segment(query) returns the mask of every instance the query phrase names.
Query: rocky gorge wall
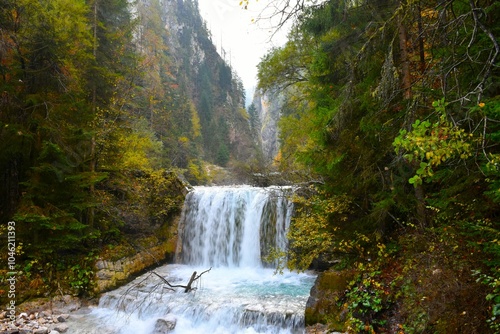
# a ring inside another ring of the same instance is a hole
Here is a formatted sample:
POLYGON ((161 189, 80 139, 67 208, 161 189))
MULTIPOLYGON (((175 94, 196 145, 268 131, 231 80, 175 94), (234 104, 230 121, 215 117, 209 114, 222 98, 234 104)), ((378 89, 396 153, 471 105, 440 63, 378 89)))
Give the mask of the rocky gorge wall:
POLYGON ((259 117, 261 126, 260 131, 263 155, 266 161, 272 161, 277 155, 279 148, 279 135, 278 122, 281 115, 281 109, 283 105, 283 97, 279 95, 279 93, 268 92, 264 93, 259 91, 256 91, 252 102, 255 107, 259 117))
POLYGON ((94 267, 95 276, 94 285, 94 292, 97 294, 114 289, 126 283, 149 269, 174 261, 177 243, 178 226, 185 197, 190 190, 191 186, 182 176, 171 172, 164 172, 160 177, 154 178, 147 174, 139 173, 135 175, 129 175, 132 184, 141 184, 135 191, 135 198, 146 198, 152 196, 156 198, 145 203, 136 202, 134 209, 129 200, 116 204, 122 214, 124 221, 130 221, 125 225, 121 243, 104 247, 97 258, 94 267), (169 211, 164 215, 159 215, 158 212, 169 211), (173 205, 168 211, 164 208, 169 205, 173 205), (149 212, 149 214, 137 214, 137 212, 149 212), (155 183, 154 187, 147 184, 155 183))
POLYGON ((175 254, 177 239, 177 223, 171 227, 172 237, 165 240, 156 242, 132 255, 123 257, 116 260, 103 258, 99 258, 95 265, 96 272, 95 277, 95 291, 97 294, 114 289, 126 283, 138 275, 147 270, 165 263, 173 261, 175 254))
MULTIPOLYGON (((350 281, 354 278, 356 272, 348 270, 342 271, 327 270, 318 274, 314 285, 311 289, 310 296, 306 304, 305 317, 306 326, 315 326, 318 324, 328 324, 329 330, 342 332, 346 330, 345 325, 346 307, 340 303, 340 301, 346 290, 350 281)), ((318 331, 314 333, 323 333, 323 331, 318 331)), ((326 331, 328 334, 332 331, 326 331)))

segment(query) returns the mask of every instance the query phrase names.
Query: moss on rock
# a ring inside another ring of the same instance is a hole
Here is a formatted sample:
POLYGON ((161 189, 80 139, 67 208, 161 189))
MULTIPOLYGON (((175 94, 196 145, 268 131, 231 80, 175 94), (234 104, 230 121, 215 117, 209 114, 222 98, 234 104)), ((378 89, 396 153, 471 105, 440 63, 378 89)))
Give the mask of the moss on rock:
POLYGON ((313 325, 319 323, 329 325, 330 329, 340 331, 345 331, 344 318, 347 309, 340 303, 344 295, 349 283, 354 277, 356 272, 352 270, 347 270, 343 271, 326 271, 319 274, 314 285, 311 290, 310 296, 307 303, 305 313, 305 322, 307 326, 313 325))

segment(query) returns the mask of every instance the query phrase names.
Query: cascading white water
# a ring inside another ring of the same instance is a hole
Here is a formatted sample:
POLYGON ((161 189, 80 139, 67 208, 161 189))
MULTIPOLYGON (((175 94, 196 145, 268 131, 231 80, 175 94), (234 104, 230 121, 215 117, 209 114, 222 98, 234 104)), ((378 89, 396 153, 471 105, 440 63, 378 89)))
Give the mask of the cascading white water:
POLYGON ((182 254, 180 254, 181 262, 192 265, 199 265, 219 267, 262 267, 262 255, 266 255, 271 248, 286 249, 286 232, 292 215, 292 204, 284 197, 292 190, 288 188, 223 187, 199 187, 193 192, 188 194, 181 224, 183 231, 181 231, 182 254))
POLYGON ((262 259, 274 247, 283 249, 286 245, 286 231, 290 221, 292 209, 283 192, 291 189, 240 187, 197 187, 187 196, 179 231, 181 251, 178 255, 179 264, 163 266, 154 270, 172 284, 186 284, 193 271, 199 272, 212 268, 197 281, 197 290, 190 293, 168 291, 159 277, 146 274, 127 285, 104 295, 101 299, 98 307, 88 314, 74 317, 70 324, 70 333, 145 333, 167 333, 159 325, 174 326, 168 333, 194 334, 213 333, 300 333, 304 331, 304 311, 309 292, 315 277, 310 274, 286 272, 282 275, 276 274, 271 266, 262 259))

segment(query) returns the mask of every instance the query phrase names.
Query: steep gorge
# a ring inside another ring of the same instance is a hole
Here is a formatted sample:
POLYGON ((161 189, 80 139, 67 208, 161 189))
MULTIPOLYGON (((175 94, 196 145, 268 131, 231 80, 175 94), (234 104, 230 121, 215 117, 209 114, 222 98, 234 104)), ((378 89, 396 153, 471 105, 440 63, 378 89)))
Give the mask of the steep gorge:
MULTIPOLYGON (((219 54, 211 39, 211 35, 200 15, 197 1, 183 0, 141 0, 138 5, 138 11, 141 22, 138 30, 141 34, 138 40, 139 45, 146 45, 151 42, 151 34, 157 39, 162 39, 164 44, 163 55, 165 64, 163 68, 153 66, 148 70, 158 73, 148 73, 152 77, 159 77, 167 96, 157 96, 158 99, 178 101, 178 108, 168 111, 177 123, 172 126, 172 130, 178 132, 179 138, 189 137, 185 132, 191 132, 190 142, 186 145, 179 144, 176 148, 177 153, 186 155, 183 159, 174 161, 174 165, 184 168, 191 159, 199 158, 223 166, 232 161, 250 161, 257 153, 249 124, 249 117, 244 107, 245 94, 241 80, 238 76, 219 54), (174 128, 182 126, 186 119, 199 125, 189 124, 182 132, 174 128), (156 31, 152 30, 156 12, 158 16, 156 25, 162 29, 156 31)), ((141 47, 146 57, 155 58, 156 48, 141 47)), ((146 82, 146 86, 155 85, 155 82, 146 82)))
MULTIPOLYGON (((182 206, 184 193, 175 186, 185 178, 192 184, 210 183, 206 165, 229 166, 248 163, 259 154, 244 105, 243 85, 235 72, 218 54, 198 10, 197 1, 180 0, 98 1, 93 2, 57 0, 48 2, 7 0, 0 10, 0 67, 0 185, 0 224, 15 223, 18 246, 16 258, 20 274, 18 302, 41 295, 50 296, 59 290, 79 294, 95 291, 92 279, 95 273, 94 265, 99 258, 103 261, 98 269, 119 272, 118 281, 129 279, 121 271, 123 258, 133 258, 137 254, 154 250, 154 259, 133 262, 134 273, 166 260, 175 243, 175 220, 182 206)), ((98 289, 107 289, 120 283, 113 279, 113 273, 102 271, 102 276, 109 281, 98 289)))

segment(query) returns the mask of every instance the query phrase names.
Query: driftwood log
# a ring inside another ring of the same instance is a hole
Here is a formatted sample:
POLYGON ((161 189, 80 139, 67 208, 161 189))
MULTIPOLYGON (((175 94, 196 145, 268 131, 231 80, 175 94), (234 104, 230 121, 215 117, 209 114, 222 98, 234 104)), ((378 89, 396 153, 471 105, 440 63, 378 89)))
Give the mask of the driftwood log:
POLYGON ((198 275, 196 271, 194 271, 187 285, 173 285, 168 282, 164 277, 153 271, 151 273, 155 275, 161 279, 169 288, 170 290, 174 290, 174 288, 184 288, 184 292, 186 293, 196 289, 192 287, 192 284, 197 280, 204 274, 210 271, 211 269, 210 267, 209 269, 204 271, 198 275))
POLYGON ((201 276, 211 270, 211 269, 206 270, 199 274, 195 270, 192 274, 187 285, 176 285, 172 284, 164 277, 154 271, 150 271, 148 275, 144 279, 139 282, 128 287, 124 294, 120 298, 118 302, 118 308, 124 310, 128 310, 131 314, 138 309, 148 303, 153 301, 149 298, 141 297, 140 302, 131 306, 129 301, 128 296, 139 295, 140 288, 143 286, 144 282, 148 280, 152 275, 154 275, 160 278, 162 282, 156 283, 148 294, 150 295, 159 288, 160 292, 164 289, 175 291, 175 288, 183 288, 185 293, 187 293, 196 289, 193 285, 201 276))

